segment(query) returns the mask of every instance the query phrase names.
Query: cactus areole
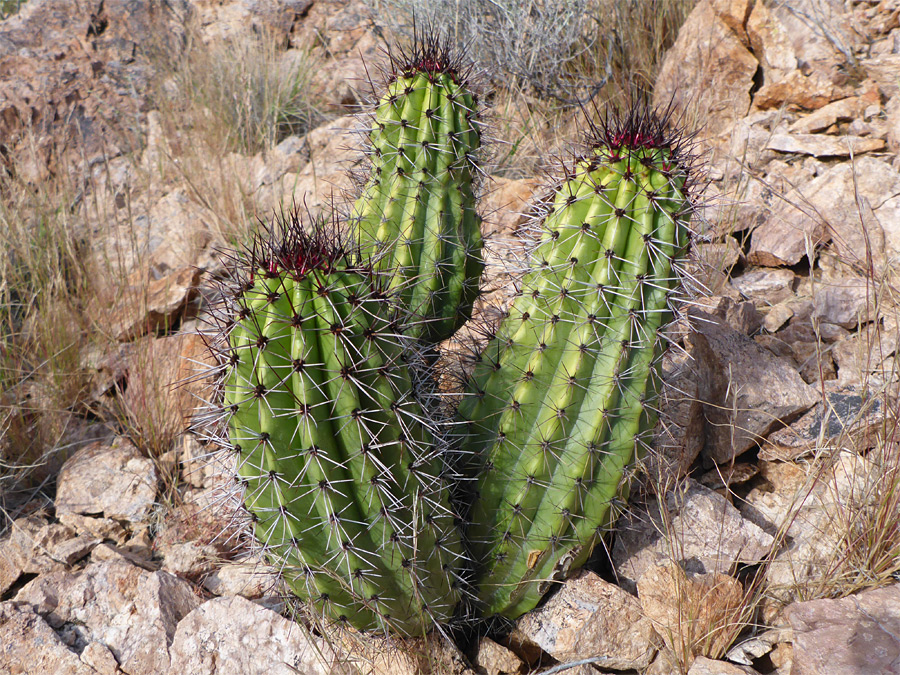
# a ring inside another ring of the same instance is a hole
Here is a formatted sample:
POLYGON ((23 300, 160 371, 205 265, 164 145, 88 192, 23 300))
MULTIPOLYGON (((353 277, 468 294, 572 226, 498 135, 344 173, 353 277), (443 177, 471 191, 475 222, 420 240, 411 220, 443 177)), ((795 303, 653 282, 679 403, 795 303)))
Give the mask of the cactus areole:
POLYGON ((480 220, 476 212, 475 187, 480 136, 477 102, 458 59, 434 36, 418 40, 411 54, 392 58, 392 73, 376 110, 369 138, 371 170, 361 196, 356 201, 351 219, 361 251, 389 280, 390 288, 398 291, 403 303, 416 318, 409 333, 431 344, 448 338, 470 316, 482 269, 480 220))
POLYGON ((320 228, 309 235, 294 218, 260 237, 246 255, 236 257, 234 289, 226 307, 224 400, 229 441, 235 458, 244 501, 263 551, 296 595, 312 603, 324 616, 360 627, 416 636, 426 633, 436 622, 448 621, 457 603, 456 575, 462 553, 461 541, 449 505, 438 442, 425 412, 415 400, 396 318, 396 310, 382 279, 320 228))
POLYGON ((463 442, 476 468, 477 490, 467 534, 479 568, 476 581, 484 613, 516 617, 533 608, 552 583, 583 564, 615 520, 627 495, 630 476, 656 421, 654 402, 658 386, 658 365, 662 350, 660 330, 670 319, 672 295, 680 288, 678 267, 687 247, 690 209, 686 186, 690 163, 682 143, 666 131, 666 121, 649 112, 636 111, 592 128, 588 152, 567 169, 540 222, 540 237, 513 305, 478 358, 459 412, 470 433, 463 442))

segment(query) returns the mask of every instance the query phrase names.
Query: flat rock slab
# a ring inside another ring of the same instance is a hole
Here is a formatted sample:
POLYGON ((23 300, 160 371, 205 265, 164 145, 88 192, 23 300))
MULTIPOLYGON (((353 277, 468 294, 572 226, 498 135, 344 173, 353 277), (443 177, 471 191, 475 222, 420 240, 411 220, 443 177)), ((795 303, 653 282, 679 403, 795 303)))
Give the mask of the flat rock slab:
POLYGON ((731 572, 737 563, 752 563, 763 559, 769 552, 773 543, 773 537, 751 522, 743 518, 738 510, 723 497, 691 479, 686 479, 683 490, 668 493, 665 507, 669 513, 671 526, 668 538, 661 533, 666 531, 658 502, 651 500, 644 508, 633 508, 620 519, 612 557, 621 584, 629 590, 635 588, 635 582, 651 567, 672 559, 672 552, 677 551, 680 560, 691 566, 691 572, 731 572))
POLYGON ((642 670, 649 665, 656 651, 652 644, 654 633, 651 621, 644 616, 637 598, 589 571, 583 571, 571 579, 541 608, 524 616, 518 623, 517 638, 531 643, 561 662, 575 661, 599 655, 608 658, 598 665, 616 670, 642 670))
POLYGON ((838 600, 817 600, 793 604, 786 609, 786 616, 794 630, 792 675, 871 675, 875 673, 900 673, 900 583, 888 587, 868 591, 838 600))
POLYGON ((848 135, 844 136, 834 136, 819 134, 774 134, 766 147, 779 152, 811 155, 817 157, 847 157, 873 151, 882 150, 885 146, 885 141, 881 139, 848 135))
POLYGON ((110 519, 140 522, 148 516, 155 500, 157 488, 157 473, 152 461, 142 455, 132 443, 120 436, 110 445, 102 442, 94 443, 80 450, 65 463, 58 477, 57 485, 56 514, 60 517, 70 513, 86 515, 102 515, 110 519))
POLYGON ((288 620, 276 613, 241 597, 215 598, 199 606, 179 622, 170 650, 171 664, 167 672, 171 675, 283 675, 349 675, 353 669, 344 664, 324 640, 310 635, 305 628, 288 620))

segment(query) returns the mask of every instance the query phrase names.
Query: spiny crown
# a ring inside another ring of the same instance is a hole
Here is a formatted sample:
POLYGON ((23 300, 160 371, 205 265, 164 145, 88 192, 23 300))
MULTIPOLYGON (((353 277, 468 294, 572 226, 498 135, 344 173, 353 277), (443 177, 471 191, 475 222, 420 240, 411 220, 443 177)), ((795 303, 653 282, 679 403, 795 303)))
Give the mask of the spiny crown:
POLYGON ((356 247, 345 239, 336 223, 332 222, 330 228, 323 217, 315 218, 307 227, 298 209, 294 208, 287 214, 282 213, 270 223, 261 223, 262 227, 246 248, 243 256, 232 258, 233 262, 246 269, 251 283, 256 273, 263 273, 270 278, 285 274, 298 281, 315 271, 329 273, 338 268, 348 271, 363 272, 367 270, 356 247))
POLYGON ((425 73, 431 80, 444 73, 459 85, 466 87, 470 85, 471 65, 468 65, 461 52, 453 48, 448 40, 433 26, 424 27, 413 25, 413 45, 406 49, 401 47, 387 53, 390 66, 387 76, 387 82, 390 83, 402 77, 410 78, 420 73, 425 73))

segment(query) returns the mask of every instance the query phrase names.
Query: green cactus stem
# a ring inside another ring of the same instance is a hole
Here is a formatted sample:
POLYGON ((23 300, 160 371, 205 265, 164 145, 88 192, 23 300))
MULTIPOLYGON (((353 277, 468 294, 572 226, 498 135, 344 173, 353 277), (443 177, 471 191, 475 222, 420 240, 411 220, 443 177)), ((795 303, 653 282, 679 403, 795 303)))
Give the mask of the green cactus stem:
POLYGON ((434 36, 417 39, 413 54, 392 58, 392 74, 376 111, 370 135, 371 171, 360 198, 354 204, 351 220, 362 254, 372 260, 376 268, 388 276, 390 289, 398 291, 401 299, 414 317, 408 333, 431 344, 448 338, 470 316, 482 269, 480 219, 476 213, 475 184, 478 170, 476 162, 481 136, 477 116, 478 104, 457 59, 434 36))
POLYGON ((256 537, 270 561, 279 568, 293 594, 312 603, 323 615, 364 629, 418 636, 451 617, 459 597, 456 581, 463 547, 448 500, 439 436, 414 396, 395 308, 381 278, 319 229, 307 234, 295 214, 278 235, 273 231, 260 237, 248 255, 237 256, 236 285, 225 310, 224 355, 224 408, 245 506, 251 516, 256 537))
POLYGON ((541 224, 541 236, 515 301, 477 362, 459 411, 470 432, 465 447, 478 465, 476 494, 468 529, 484 613, 514 618, 533 608, 554 580, 581 566, 617 517, 635 463, 656 420, 653 404, 658 384, 657 367, 662 350, 660 330, 671 318, 670 299, 679 287, 678 264, 687 247, 690 206, 686 185, 690 165, 677 138, 666 132, 666 122, 649 112, 632 111, 628 116, 594 127, 590 153, 577 160, 557 189, 541 224))

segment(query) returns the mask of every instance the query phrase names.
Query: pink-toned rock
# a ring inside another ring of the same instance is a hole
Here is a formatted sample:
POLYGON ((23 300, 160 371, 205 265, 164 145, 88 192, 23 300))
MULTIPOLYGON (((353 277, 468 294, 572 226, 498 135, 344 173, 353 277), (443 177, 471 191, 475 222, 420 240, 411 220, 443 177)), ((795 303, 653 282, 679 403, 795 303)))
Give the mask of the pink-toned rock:
POLYGON ((725 661, 709 659, 703 656, 697 656, 689 670, 687 675, 758 675, 758 671, 750 667, 736 665, 725 661))
POLYGON ((895 584, 887 587, 863 592, 857 595, 837 600, 816 600, 794 604, 788 607, 785 613, 794 631, 792 675, 870 675, 876 673, 900 673, 900 585, 895 584))
POLYGON ((825 130, 838 122, 850 121, 855 119, 863 114, 863 100, 859 97, 848 97, 828 104, 810 114, 802 116, 788 127, 788 133, 793 134, 814 134, 825 130))
POLYGON ((157 279, 148 279, 148 271, 140 269, 130 276, 128 285, 118 291, 117 296, 113 303, 101 316, 108 334, 118 340, 127 341, 140 336, 172 329, 183 314, 188 302, 196 295, 201 271, 194 267, 184 267, 157 279))
POLYGON ((213 599, 201 605, 181 619, 175 632, 170 650, 171 662, 168 671, 172 675, 187 673, 194 675, 335 675, 348 675, 353 670, 342 663, 341 658, 325 640, 314 636, 307 630, 272 611, 239 597, 213 599))
POLYGON ((818 285, 813 300, 814 308, 812 317, 820 322, 834 324, 850 329, 854 329, 869 322, 871 313, 875 312, 876 290, 871 281, 858 277, 847 277, 830 281, 826 281, 818 285))
POLYGON ((675 44, 667 53, 654 88, 654 103, 663 108, 673 101, 677 109, 686 110, 690 109, 707 122, 702 132, 712 137, 732 127, 735 121, 745 116, 750 106, 750 92, 758 65, 757 60, 742 42, 740 37, 717 15, 709 0, 700 0, 682 26, 675 44))
POLYGON ((744 593, 740 583, 732 577, 722 574, 687 574, 678 564, 670 562, 649 568, 638 581, 637 588, 641 606, 646 616, 652 620, 667 647, 677 655, 682 663, 690 663, 695 656, 707 656, 722 653, 739 634, 745 622, 744 593))
POLYGON ((642 670, 648 666, 655 652, 652 642, 654 636, 652 624, 642 613, 638 599, 616 586, 606 582, 592 572, 583 571, 569 581, 542 607, 525 615, 517 624, 517 633, 521 639, 538 647, 561 662, 575 661, 598 655, 608 657, 602 662, 602 667, 617 670, 642 670))
POLYGON ((58 478, 56 509, 58 515, 70 513, 85 514, 102 514, 108 518, 139 522, 147 517, 155 501, 157 486, 157 474, 152 461, 142 455, 132 443, 119 436, 112 445, 95 443, 79 451, 65 463, 58 478))
POLYGON ((122 672, 118 667, 118 663, 109 648, 99 642, 91 642, 85 647, 80 656, 82 661, 96 670, 99 675, 116 675, 122 672))

